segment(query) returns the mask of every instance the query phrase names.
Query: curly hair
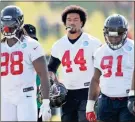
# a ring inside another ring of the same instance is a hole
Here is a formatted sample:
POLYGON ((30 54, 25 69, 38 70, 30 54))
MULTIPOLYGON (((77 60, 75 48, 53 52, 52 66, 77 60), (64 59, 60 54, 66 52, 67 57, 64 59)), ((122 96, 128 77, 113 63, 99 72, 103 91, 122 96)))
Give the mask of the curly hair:
POLYGON ((62 13, 61 18, 62 16, 62 21, 64 24, 65 26, 66 22, 66 19, 68 14, 71 13, 76 13, 80 15, 80 18, 83 23, 82 28, 84 26, 87 19, 87 13, 85 9, 79 6, 75 5, 69 5, 71 6, 67 6, 62 13))

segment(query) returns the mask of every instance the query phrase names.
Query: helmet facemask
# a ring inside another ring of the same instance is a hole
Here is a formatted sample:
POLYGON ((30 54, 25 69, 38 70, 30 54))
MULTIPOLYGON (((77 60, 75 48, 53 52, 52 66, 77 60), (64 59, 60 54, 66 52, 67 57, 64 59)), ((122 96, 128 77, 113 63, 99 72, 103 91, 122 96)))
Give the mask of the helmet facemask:
POLYGON ((4 36, 5 37, 9 39, 14 38, 16 38, 17 34, 17 31, 20 30, 21 26, 20 28, 20 24, 19 21, 15 20, 2 20, 1 23, 1 32, 4 36))
POLYGON ((107 29, 106 27, 104 30, 104 34, 105 40, 107 44, 112 50, 116 50, 121 48, 125 43, 125 41, 127 37, 127 29, 123 29, 123 27, 121 30, 117 29, 117 31, 107 29))

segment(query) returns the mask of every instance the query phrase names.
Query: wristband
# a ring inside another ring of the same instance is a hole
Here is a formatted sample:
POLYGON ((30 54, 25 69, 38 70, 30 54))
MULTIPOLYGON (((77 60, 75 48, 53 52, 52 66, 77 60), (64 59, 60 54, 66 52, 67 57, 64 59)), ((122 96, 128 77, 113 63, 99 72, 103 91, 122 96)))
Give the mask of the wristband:
POLYGON ((128 96, 135 96, 135 91, 134 90, 130 90, 130 93, 129 91, 128 96))
POLYGON ((93 100, 88 100, 87 103, 86 108, 86 112, 90 112, 94 111, 94 109, 95 101, 93 100))
POLYGON ((42 101, 44 105, 49 105, 50 100, 48 99, 43 99, 42 101))

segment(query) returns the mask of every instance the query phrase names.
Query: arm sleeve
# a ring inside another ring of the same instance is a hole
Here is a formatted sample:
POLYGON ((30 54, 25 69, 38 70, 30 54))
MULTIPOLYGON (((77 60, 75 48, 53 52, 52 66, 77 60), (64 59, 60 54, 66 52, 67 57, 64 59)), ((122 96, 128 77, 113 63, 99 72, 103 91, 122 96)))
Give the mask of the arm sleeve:
POLYGON ((52 72, 56 73, 56 72, 58 68, 61 63, 61 61, 59 59, 52 56, 51 55, 50 60, 48 66, 48 70, 52 72))

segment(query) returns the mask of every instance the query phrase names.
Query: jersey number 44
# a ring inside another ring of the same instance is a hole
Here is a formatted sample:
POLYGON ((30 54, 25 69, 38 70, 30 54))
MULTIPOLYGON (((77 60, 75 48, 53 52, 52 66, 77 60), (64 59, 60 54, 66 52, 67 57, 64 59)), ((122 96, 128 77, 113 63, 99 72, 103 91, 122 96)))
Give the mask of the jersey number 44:
MULTIPOLYGON (((84 58, 84 50, 83 49, 79 49, 74 59, 74 63, 80 65, 79 67, 80 71, 84 71, 88 69, 87 68, 86 65, 85 67, 86 61, 84 58)), ((71 67, 72 63, 72 62, 70 58, 70 50, 69 50, 65 51, 65 52, 62 58, 62 65, 67 67, 66 70, 67 73, 72 72, 73 72, 72 65, 71 67)))

